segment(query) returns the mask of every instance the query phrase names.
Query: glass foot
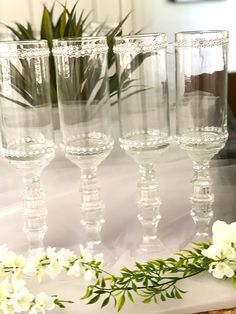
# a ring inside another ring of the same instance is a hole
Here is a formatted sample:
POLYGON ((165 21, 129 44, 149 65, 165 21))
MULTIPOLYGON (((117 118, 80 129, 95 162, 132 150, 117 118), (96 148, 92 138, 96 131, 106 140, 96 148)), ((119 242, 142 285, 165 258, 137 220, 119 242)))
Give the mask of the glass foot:
POLYGON ((208 233, 197 233, 193 235, 193 237, 183 242, 180 246, 180 250, 189 249, 191 249, 196 246, 195 245, 194 243, 210 243, 212 239, 208 233))
POLYGON ((107 268, 108 267, 110 267, 115 263, 117 259, 113 251, 108 248, 101 242, 97 243, 87 243, 87 245, 85 247, 86 250, 94 257, 99 254, 102 254, 103 260, 103 266, 107 268))
POLYGON ((169 248, 165 247, 163 243, 158 239, 156 239, 150 243, 142 243, 135 251, 131 252, 131 255, 134 260, 140 262, 145 262, 151 260, 155 260, 157 259, 170 257, 171 253, 169 248))

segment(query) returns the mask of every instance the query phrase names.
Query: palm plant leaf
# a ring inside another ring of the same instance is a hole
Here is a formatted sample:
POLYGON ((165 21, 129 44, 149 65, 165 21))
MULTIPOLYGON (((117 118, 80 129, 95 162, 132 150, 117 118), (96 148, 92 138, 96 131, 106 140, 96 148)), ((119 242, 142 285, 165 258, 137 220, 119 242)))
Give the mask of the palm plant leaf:
MULTIPOLYGON (((86 16, 82 10, 78 18, 76 15, 78 4, 78 0, 77 0, 70 11, 65 4, 59 3, 62 7, 61 12, 55 23, 54 21, 55 1, 49 10, 45 4, 43 7, 43 12, 41 22, 40 38, 48 41, 48 45, 51 50, 52 46, 52 40, 57 38, 74 37, 81 37, 88 28, 89 24, 90 11, 86 16)), ((77 92, 76 99, 86 99, 86 96, 92 94, 96 98, 100 97, 104 91, 106 84, 106 77, 102 83, 99 78, 101 74, 99 68, 95 68, 93 71, 93 79, 88 81, 88 73, 90 70, 91 65, 88 57, 88 60, 81 60, 84 58, 79 58, 80 60, 75 62, 75 79, 71 78, 71 82, 80 82, 80 86, 73 86, 77 92), (96 93, 92 91, 96 89, 96 93)), ((117 94, 119 85, 117 72, 114 73, 115 65, 115 56, 113 52, 114 41, 114 37, 122 35, 122 27, 128 18, 129 14, 115 27, 107 32, 108 58, 110 96, 113 96, 117 94)), ((14 27, 7 25, 6 26, 17 40, 31 40, 36 39, 36 37, 29 22, 26 26, 16 22, 14 27)), ((15 70, 16 79, 12 82, 15 84, 15 88, 27 102, 33 104, 33 96, 22 77, 15 70)), ((52 55, 50 55, 49 62, 51 81, 51 98, 53 104, 57 104, 56 75, 54 60, 52 55)), ((128 80, 127 73, 121 73, 121 83, 124 89, 129 85, 132 86, 133 82, 128 80)), ((94 36, 94 35, 98 36, 104 30, 105 22, 104 22, 88 35, 94 36)), ((143 58, 140 56, 133 59, 132 67, 134 70, 143 62, 143 58)), ((27 64, 22 63, 25 73, 29 73, 29 69, 27 64)), ((69 81, 65 88, 69 91, 69 81)), ((30 77, 30 74, 25 75, 30 77)))

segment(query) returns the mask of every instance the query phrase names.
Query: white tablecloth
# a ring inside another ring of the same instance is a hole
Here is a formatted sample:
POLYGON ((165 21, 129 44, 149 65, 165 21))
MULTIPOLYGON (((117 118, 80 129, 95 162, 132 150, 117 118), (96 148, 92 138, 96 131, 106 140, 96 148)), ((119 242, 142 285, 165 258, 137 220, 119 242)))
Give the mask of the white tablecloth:
MULTIPOLYGON (((106 220, 102 232, 103 241, 119 257, 114 269, 126 264, 130 265, 129 250, 137 246, 141 238, 141 228, 137 219, 136 194, 136 181, 138 177, 137 165, 121 150, 117 141, 114 150, 99 168, 99 178, 102 188, 102 195, 106 205, 105 216, 106 220)), ((78 249, 80 243, 85 242, 85 234, 80 222, 79 171, 73 163, 67 161, 58 147, 56 157, 44 171, 42 175, 42 182, 46 196, 48 211, 48 224, 49 228, 45 240, 45 245, 78 249)), ((173 252, 177 251, 194 234, 194 224, 189 214, 190 204, 188 200, 191 190, 192 165, 186 154, 173 144, 171 148, 160 158, 158 172, 162 202, 161 210, 162 218, 159 229, 161 241, 173 252)), ((184 288, 190 292, 184 296, 184 300, 173 300, 156 305, 142 305, 137 301, 136 305, 127 305, 124 309, 124 314, 139 313, 164 313, 181 314, 223 307, 236 306, 236 293, 228 283, 212 279, 210 275, 206 274, 185 281, 184 288)), ((20 208, 21 180, 13 166, 9 165, 7 161, 0 159, 0 225, 1 243, 7 243, 8 247, 18 252, 26 251, 27 242, 22 230, 22 218, 20 208)), ((214 205, 215 213, 214 219, 221 219, 228 222, 236 221, 236 159, 212 160, 211 174, 214 182, 215 201, 214 205)), ((83 294, 85 282, 80 281, 64 279, 58 279, 58 284, 47 282, 42 285, 49 291, 60 293, 61 297, 76 300, 83 294)), ((85 306, 83 301, 78 301, 72 306, 68 306, 67 310, 56 310, 52 313, 100 313, 99 305, 85 306)), ((111 314, 117 312, 112 308, 104 309, 101 313, 111 314)), ((117 122, 114 122, 116 135, 117 122)), ((56 131, 57 140, 59 137, 56 131)))

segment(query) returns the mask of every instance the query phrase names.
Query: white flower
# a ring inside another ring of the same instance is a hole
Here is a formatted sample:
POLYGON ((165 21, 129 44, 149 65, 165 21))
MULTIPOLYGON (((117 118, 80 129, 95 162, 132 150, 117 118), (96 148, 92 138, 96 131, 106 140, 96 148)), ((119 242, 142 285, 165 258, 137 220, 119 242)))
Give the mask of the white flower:
POLYGON ((77 257, 73 251, 67 249, 61 248, 57 253, 58 260, 61 266, 66 268, 70 267, 71 263, 75 261, 77 258, 77 257))
POLYGON ((94 259, 95 261, 100 262, 102 263, 103 261, 104 256, 103 253, 101 253, 96 255, 95 254, 94 259))
POLYGON ((85 280, 90 281, 94 278, 94 271, 92 270, 87 270, 84 275, 85 279, 85 280))
POLYGON ((103 253, 96 254, 94 257, 91 253, 90 253, 88 249, 84 248, 81 244, 80 246, 80 254, 83 261, 83 262, 88 263, 93 261, 102 262, 103 262, 103 253))
POLYGON ((34 303, 29 312, 29 314, 36 314, 40 313, 44 314, 47 310, 52 310, 55 306, 53 298, 47 295, 46 293, 42 292, 36 296, 34 303))
POLYGON ((81 245, 80 248, 80 253, 81 257, 83 260, 83 262, 88 263, 94 260, 92 255, 89 251, 89 250, 85 248, 81 245))
POLYGON ((2 304, 2 302, 8 298, 10 291, 9 293, 10 289, 9 280, 7 277, 6 279, 0 282, 0 304, 2 304))
POLYGON ((63 266, 58 258, 58 255, 55 249, 56 248, 48 248, 45 253, 40 249, 41 250, 36 250, 35 254, 30 258, 28 259, 24 268, 24 273, 31 276, 35 277, 36 276, 39 282, 42 280, 43 275, 47 274, 51 279, 53 279, 59 274, 60 274, 63 269, 63 266))
POLYGON ((25 285, 26 284, 25 281, 21 280, 17 280, 19 281, 13 281, 12 284, 12 290, 11 299, 9 300, 9 304, 14 308, 14 312, 16 313, 20 313, 26 311, 28 311, 34 298, 34 297, 28 290, 25 285))
POLYGON ((215 262, 213 263, 211 263, 209 270, 215 278, 221 279, 225 276, 229 278, 233 276, 234 275, 234 271, 227 263, 223 262, 218 262, 220 263, 215 262))
POLYGON ((236 223, 227 224, 226 222, 217 220, 219 221, 214 222, 214 223, 212 227, 213 236, 212 239, 213 244, 217 244, 223 242, 230 244, 236 244, 236 223))
POLYGON ((234 248, 229 244, 228 243, 220 242, 221 243, 210 245, 207 249, 203 250, 202 251, 202 255, 215 260, 224 259, 231 260, 231 261, 236 259, 236 252, 234 248))
POLYGON ((45 273, 52 279, 53 279, 59 274, 60 274, 63 268, 61 264, 59 263, 56 252, 53 250, 47 250, 47 255, 49 264, 46 266, 45 267, 45 273))
POLYGON ((28 311, 31 305, 32 300, 34 299, 33 295, 29 292, 25 285, 25 281, 21 280, 17 280, 13 278, 10 282, 8 277, 7 279, 1 282, 0 285, 0 310, 5 314, 15 313, 19 313, 28 311))
POLYGON ((67 273, 69 276, 73 276, 78 277, 81 275, 81 266, 79 262, 80 261, 75 261, 77 262, 74 262, 72 266, 68 269, 67 273))
POLYGON ((10 251, 8 251, 2 263, 3 263, 3 267, 12 268, 12 270, 14 274, 15 277, 18 277, 20 274, 26 262, 25 258, 24 257, 20 255, 16 255, 16 254, 10 251))
POLYGON ((226 222, 217 220, 219 221, 215 221, 212 227, 212 231, 213 233, 212 240, 213 244, 215 244, 223 242, 230 243, 230 235, 229 226, 226 222))
POLYGON ((215 245, 211 245, 206 249, 202 250, 201 254, 207 257, 215 260, 220 259, 221 255, 221 250, 219 246, 215 245))
POLYGON ((25 265, 23 269, 24 274, 28 275, 29 276, 36 277, 40 283, 40 280, 41 282, 44 272, 43 266, 42 268, 40 265, 40 260, 35 256, 33 257, 31 257, 27 260, 25 265))

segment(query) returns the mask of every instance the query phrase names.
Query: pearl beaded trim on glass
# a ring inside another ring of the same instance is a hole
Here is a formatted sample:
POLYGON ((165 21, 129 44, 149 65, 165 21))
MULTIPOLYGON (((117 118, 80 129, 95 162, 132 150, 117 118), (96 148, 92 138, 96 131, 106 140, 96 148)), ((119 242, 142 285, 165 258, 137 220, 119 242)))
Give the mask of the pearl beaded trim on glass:
POLYGON ((204 48, 213 47, 215 46, 226 45, 229 41, 228 37, 224 37, 226 38, 222 38, 208 39, 210 40, 200 38, 196 38, 192 40, 188 40, 176 41, 174 45, 177 47, 185 47, 204 48))
POLYGON ((55 152, 56 146, 53 142, 49 141, 47 141, 44 139, 35 139, 28 136, 26 137, 21 139, 14 142, 13 144, 14 148, 7 148, 3 147, 1 150, 3 157, 26 158, 31 158, 35 156, 47 154, 51 154, 55 152), (39 146, 38 147, 26 146, 29 144, 38 144, 39 146), (21 144, 24 144, 26 148, 22 149, 20 148, 21 144))
POLYGON ((190 130, 189 129, 189 133, 184 134, 181 136, 175 136, 175 138, 176 142, 180 144, 181 144, 183 140, 185 144, 208 144, 216 142, 223 143, 225 143, 228 138, 228 132, 226 131, 222 132, 221 128, 215 127, 199 127, 201 128, 197 128, 190 130), (201 132, 205 133, 202 137, 198 137, 194 138, 191 135, 192 132, 201 132), (212 133, 214 133, 214 136, 212 136, 212 133))
POLYGON ((137 148, 144 148, 153 147, 161 145, 169 144, 171 140, 171 137, 166 133, 159 132, 158 130, 151 130, 147 131, 135 131, 127 133, 122 137, 124 138, 119 138, 120 144, 121 142, 121 147, 124 148, 128 145, 129 146, 137 148), (150 136, 153 136, 153 138, 150 138, 146 141, 135 140, 132 138, 138 135, 144 135, 146 134, 150 136))
POLYGON ((47 48, 19 48, 14 51, 0 49, 0 58, 7 59, 28 59, 33 58, 48 57, 50 53, 50 50, 47 48))
POLYGON ((109 50, 108 49, 107 45, 103 44, 93 43, 87 43, 80 46, 79 45, 73 46, 66 46, 56 47, 52 49, 53 55, 55 56, 74 57, 82 57, 87 56, 96 55, 100 54, 105 53, 109 50))
POLYGON ((118 44, 113 48, 114 53, 119 54, 135 54, 149 52, 155 52, 161 49, 163 49, 167 48, 168 44, 167 41, 159 42, 155 41, 151 40, 153 41, 134 42, 133 43, 129 42, 118 44))
POLYGON ((107 150, 113 149, 114 141, 111 141, 111 142, 102 146, 98 147, 92 147, 88 148, 84 147, 79 147, 69 146, 61 144, 61 146, 65 153, 67 153, 73 155, 94 155, 102 153, 107 150))
POLYGON ((109 136, 107 136, 99 132, 90 132, 92 133, 78 135, 76 136, 71 136, 68 140, 67 138, 67 143, 63 144, 60 145, 62 149, 63 149, 65 153, 73 155, 94 155, 102 153, 107 150, 111 150, 113 148, 114 142, 113 138, 109 136), (87 147, 83 145, 73 145, 73 142, 78 140, 82 140, 85 139, 96 139, 102 141, 103 141, 103 143, 97 146, 91 147, 87 147))
POLYGON ((55 146, 40 148, 42 149, 38 149, 27 151, 23 151, 11 149, 2 148, 1 151, 3 157, 25 158, 31 158, 35 156, 47 154, 51 155, 51 154, 55 152, 55 150, 56 146, 54 145, 55 146))

